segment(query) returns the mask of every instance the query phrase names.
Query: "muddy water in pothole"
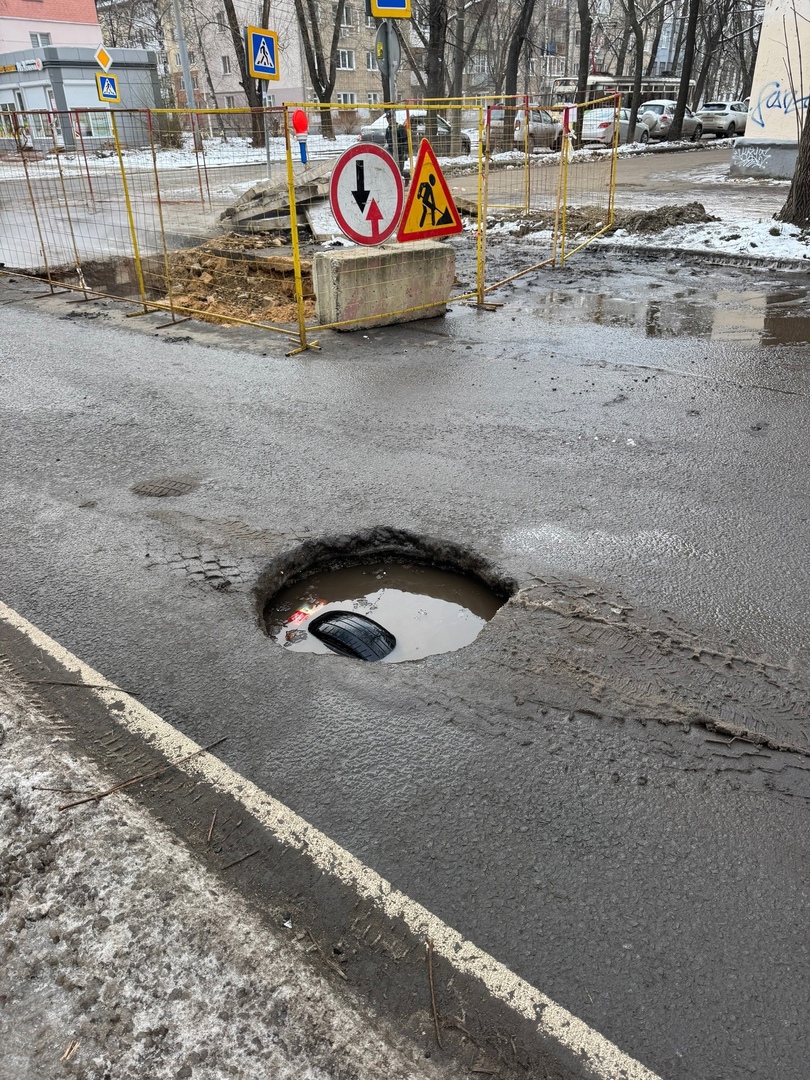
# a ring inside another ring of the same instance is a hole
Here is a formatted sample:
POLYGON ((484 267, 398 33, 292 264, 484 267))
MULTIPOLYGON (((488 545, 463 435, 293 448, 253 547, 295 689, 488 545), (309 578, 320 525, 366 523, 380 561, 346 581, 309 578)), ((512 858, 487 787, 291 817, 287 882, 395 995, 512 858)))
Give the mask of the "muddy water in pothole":
POLYGON ((808 309, 808 289, 800 288, 780 292, 717 290, 690 287, 674 288, 655 283, 647 286, 646 294, 637 294, 560 290, 551 290, 536 297, 539 303, 534 312, 544 320, 560 324, 589 322, 599 325, 636 328, 647 337, 698 337, 720 342, 733 342, 758 346, 810 343, 810 313, 808 309))
POLYGON ((347 568, 315 574, 276 595, 264 610, 264 621, 273 640, 290 651, 332 654, 325 645, 308 632, 308 623, 315 617, 332 610, 351 611, 367 616, 387 629, 396 637, 396 647, 382 662, 396 663, 459 649, 471 643, 504 602, 479 581, 463 575, 415 565, 379 563, 347 568))

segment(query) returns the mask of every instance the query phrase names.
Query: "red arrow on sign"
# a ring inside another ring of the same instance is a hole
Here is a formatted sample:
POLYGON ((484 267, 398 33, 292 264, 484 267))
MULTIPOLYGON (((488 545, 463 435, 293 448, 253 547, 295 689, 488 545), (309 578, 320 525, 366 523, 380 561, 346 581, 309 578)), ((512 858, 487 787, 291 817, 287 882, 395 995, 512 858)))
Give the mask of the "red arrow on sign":
POLYGON ((373 197, 370 202, 368 210, 366 214, 366 220, 370 222, 372 233, 372 240, 375 241, 380 237, 380 231, 379 222, 383 219, 383 215, 375 199, 373 197))

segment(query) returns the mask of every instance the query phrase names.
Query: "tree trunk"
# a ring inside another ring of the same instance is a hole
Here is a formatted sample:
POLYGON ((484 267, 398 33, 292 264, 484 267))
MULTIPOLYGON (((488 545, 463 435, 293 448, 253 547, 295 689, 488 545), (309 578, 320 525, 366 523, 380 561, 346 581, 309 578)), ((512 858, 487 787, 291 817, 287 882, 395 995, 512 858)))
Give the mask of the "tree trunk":
POLYGON ((503 126, 504 149, 512 146, 515 117, 515 99, 517 95, 517 87, 520 57, 526 42, 530 28, 536 0, 523 0, 509 44, 505 67, 504 90, 505 104, 503 126))
POLYGON ((782 221, 803 228, 810 226, 810 108, 807 107, 798 149, 797 161, 786 202, 777 216, 782 221))
POLYGON ((641 98, 641 92, 644 49, 644 37, 642 28, 638 18, 635 0, 625 0, 629 26, 634 38, 634 81, 627 139, 628 143, 634 141, 636 125, 641 98))
POLYGON ((669 139, 677 139, 681 138, 682 125, 689 89, 689 85, 694 59, 697 23, 701 0, 689 0, 689 9, 684 48, 684 57, 678 96, 673 121, 669 134, 669 139))
POLYGON ((650 56, 645 74, 650 77, 653 74, 660 42, 661 35, 665 21, 666 7, 662 6, 659 13, 650 49, 650 56))
MULTIPOLYGON (((337 0, 328 61, 324 50, 320 29, 321 15, 316 0, 294 0, 295 9, 311 83, 319 102, 326 104, 331 103, 337 72, 337 59, 339 34, 345 6, 345 0, 337 0)), ((320 123, 322 136, 332 142, 335 138, 331 109, 320 110, 320 123)))
POLYGON ((626 25, 623 31, 619 49, 617 55, 615 69, 615 74, 617 78, 623 76, 627 53, 632 31, 631 25, 626 25))
POLYGON ((579 67, 575 100, 578 107, 575 125, 575 138, 577 145, 581 140, 583 110, 582 106, 587 100, 587 82, 590 69, 590 51, 593 21, 589 8, 589 0, 577 0, 577 4, 580 23, 579 67))
POLYGON ((224 7, 227 17, 230 32, 239 67, 239 80, 247 97, 248 105, 253 111, 251 115, 251 124, 252 142, 254 147, 264 146, 265 139, 263 118, 260 111, 262 103, 255 82, 249 75, 244 42, 239 21, 236 14, 233 0, 223 0, 224 7))

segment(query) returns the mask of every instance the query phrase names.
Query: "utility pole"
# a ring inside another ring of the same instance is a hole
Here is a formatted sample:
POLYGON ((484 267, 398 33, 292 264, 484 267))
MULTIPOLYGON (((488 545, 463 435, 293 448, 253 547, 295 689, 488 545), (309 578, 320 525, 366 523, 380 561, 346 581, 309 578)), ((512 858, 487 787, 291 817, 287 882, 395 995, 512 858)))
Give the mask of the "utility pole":
MULTIPOLYGON (((186 44, 184 27, 180 5, 180 0, 172 0, 172 7, 175 26, 175 30, 186 97, 186 107, 191 110, 196 109, 196 104, 188 54, 186 44)), ((199 151, 203 147, 196 116, 192 110, 190 119, 195 150, 199 151)))

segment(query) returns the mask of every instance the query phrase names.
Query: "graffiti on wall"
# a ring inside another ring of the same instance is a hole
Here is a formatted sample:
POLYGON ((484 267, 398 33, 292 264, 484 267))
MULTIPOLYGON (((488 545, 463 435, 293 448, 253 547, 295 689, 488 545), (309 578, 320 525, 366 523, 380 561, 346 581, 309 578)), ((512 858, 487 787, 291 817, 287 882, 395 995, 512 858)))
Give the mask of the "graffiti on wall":
POLYGON ((732 165, 747 171, 756 170, 764 171, 768 166, 771 156, 771 151, 769 147, 761 147, 749 145, 735 147, 732 157, 732 165))
POLYGON ((788 117, 804 111, 810 103, 810 93, 800 97, 795 90, 788 86, 783 86, 779 81, 774 80, 761 87, 756 99, 752 105, 750 115, 752 122, 761 128, 765 128, 769 115, 775 111, 778 115, 788 117))

